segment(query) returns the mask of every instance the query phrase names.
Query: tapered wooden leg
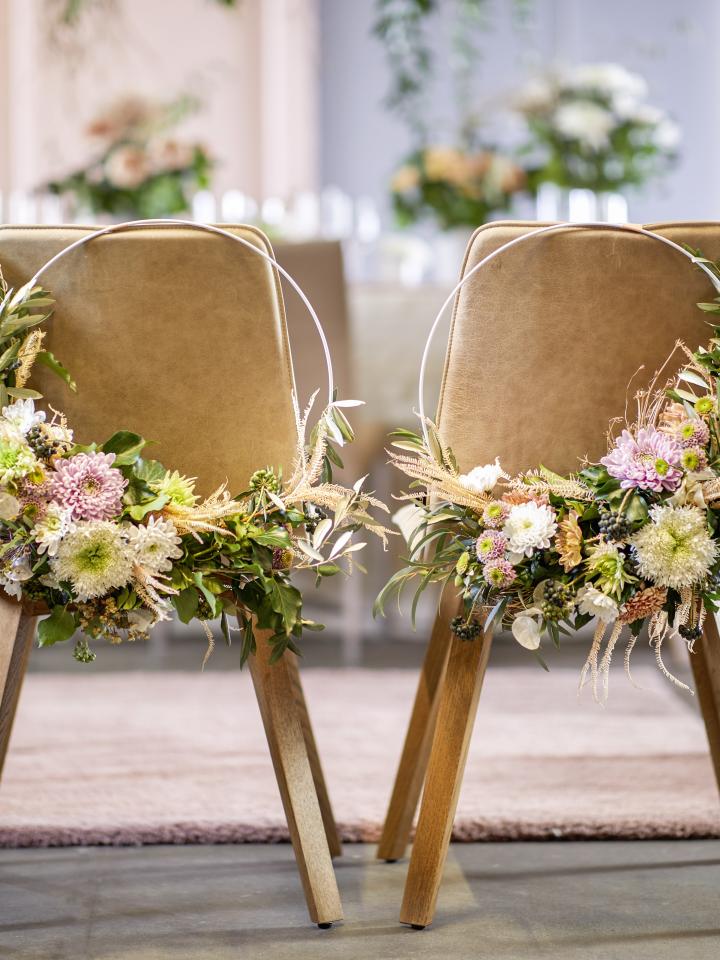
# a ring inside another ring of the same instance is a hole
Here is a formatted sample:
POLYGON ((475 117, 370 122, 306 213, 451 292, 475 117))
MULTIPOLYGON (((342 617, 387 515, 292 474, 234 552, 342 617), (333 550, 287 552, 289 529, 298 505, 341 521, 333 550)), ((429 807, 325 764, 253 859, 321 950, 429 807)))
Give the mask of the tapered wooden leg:
POLYGON ((18 604, 0 597, 0 777, 3 769, 18 701, 34 636, 36 618, 26 615, 18 604))
POLYGON ((697 693, 707 732, 712 759, 719 788, 720 788, 720 638, 716 621, 713 615, 707 615, 702 638, 695 643, 694 651, 690 656, 697 693))
POLYGON ((329 849, 332 857, 342 856, 342 843, 333 812, 327 787, 312 727, 298 667, 297 657, 289 652, 285 655, 293 688, 294 698, 304 735, 306 747, 322 817, 329 849))
POLYGON ((297 706, 295 686, 288 660, 284 657, 272 666, 269 661, 271 651, 267 631, 256 631, 257 653, 249 659, 251 673, 300 874, 311 920, 324 928, 342 917, 342 909, 307 747, 299 710, 297 706))
POLYGON ((432 921, 449 843, 480 693, 490 651, 491 637, 489 633, 471 642, 452 637, 440 700, 424 792, 405 888, 400 920, 417 928, 425 927, 432 921))
POLYGON ((409 840, 413 822, 425 778, 437 713, 440 692, 451 638, 450 621, 457 611, 460 601, 448 589, 441 602, 433 627, 423 664, 409 724, 376 857, 391 862, 403 857, 409 840))

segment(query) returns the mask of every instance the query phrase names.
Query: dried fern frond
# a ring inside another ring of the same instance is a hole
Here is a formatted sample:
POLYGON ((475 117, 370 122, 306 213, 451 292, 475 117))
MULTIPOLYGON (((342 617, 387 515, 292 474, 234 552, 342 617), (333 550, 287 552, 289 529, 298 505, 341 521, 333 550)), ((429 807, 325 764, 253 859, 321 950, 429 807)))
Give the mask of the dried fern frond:
POLYGON ((585 501, 590 502, 595 498, 591 489, 575 476, 564 477, 555 474, 543 467, 529 471, 510 481, 510 487, 517 488, 529 484, 533 489, 552 494, 567 500, 585 501))
POLYGON ((167 602, 160 594, 171 595, 177 594, 179 592, 169 585, 166 577, 160 574, 152 574, 144 567, 136 562, 133 566, 133 584, 138 595, 145 604, 155 614, 156 622, 170 619, 167 602))
POLYGON ((27 383, 32 369, 45 337, 45 331, 34 329, 27 335, 19 349, 17 358, 20 363, 15 373, 15 383, 16 387, 21 388, 27 383))
POLYGON ((455 473, 441 465, 434 459, 427 457, 416 457, 403 453, 397 453, 390 451, 390 462, 412 479, 419 481, 426 489, 429 494, 462 506, 467 507, 480 514, 491 499, 488 495, 476 493, 461 483, 455 473))
POLYGON ((216 491, 199 504, 191 506, 170 502, 164 506, 160 514, 172 521, 180 535, 191 534, 196 537, 202 532, 214 532, 225 533, 226 529, 222 523, 224 518, 237 515, 243 512, 240 502, 231 499, 226 489, 226 483, 223 483, 216 491))

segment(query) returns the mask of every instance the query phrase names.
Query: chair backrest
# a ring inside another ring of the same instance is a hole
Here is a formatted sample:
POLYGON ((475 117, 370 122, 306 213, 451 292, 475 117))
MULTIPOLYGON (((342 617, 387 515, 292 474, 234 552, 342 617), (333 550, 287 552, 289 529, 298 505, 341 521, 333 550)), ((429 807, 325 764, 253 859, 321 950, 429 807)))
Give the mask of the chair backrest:
MULTIPOLYGON (((578 470, 582 456, 595 461, 604 454, 608 421, 624 415, 628 384, 633 377, 631 392, 647 384, 681 337, 692 350, 709 339, 710 330, 695 302, 714 296, 709 280, 679 252, 644 235, 603 228, 558 231, 533 238, 506 251, 477 271, 459 291, 454 307, 438 412, 438 426, 464 469, 499 458, 509 473, 542 465, 561 473, 578 470)), ((701 249, 705 257, 720 258, 720 223, 659 223, 645 227, 678 243, 701 249)), ((497 222, 478 228, 469 245, 463 267, 463 276, 487 254, 540 224, 523 222, 497 222)), ((680 354, 667 370, 668 377, 681 366, 680 354)))
MULTIPOLYGON (((332 356, 335 382, 342 398, 355 397, 351 357, 351 332, 341 242, 332 240, 319 240, 275 244, 275 255, 278 262, 300 285, 322 320, 332 356)), ((316 335, 308 312, 294 291, 287 289, 287 283, 283 281, 285 307, 293 350, 293 363, 300 405, 304 405, 315 390, 323 385, 318 378, 319 353, 316 335)), ((321 389, 316 403, 321 405, 325 399, 321 389)))
MULTIPOLYGON (((61 259, 40 280, 58 300, 45 343, 69 369, 79 388, 75 395, 47 371, 38 370, 33 380, 50 404, 66 413, 79 441, 104 440, 117 429, 128 429, 156 442, 147 454, 198 479, 198 490, 206 495, 227 478, 231 492, 244 490, 251 472, 264 465, 288 467, 295 448, 296 429, 291 397, 294 381, 281 292, 276 270, 262 257, 231 239, 183 227, 148 226, 96 238, 61 259)), ((9 284, 16 287, 28 281, 49 258, 94 228, 82 227, 0 227, 0 263, 9 284)), ((226 228, 271 255, 270 244, 261 232, 247 225, 226 228)), ((318 372, 322 360, 318 345, 318 372)))

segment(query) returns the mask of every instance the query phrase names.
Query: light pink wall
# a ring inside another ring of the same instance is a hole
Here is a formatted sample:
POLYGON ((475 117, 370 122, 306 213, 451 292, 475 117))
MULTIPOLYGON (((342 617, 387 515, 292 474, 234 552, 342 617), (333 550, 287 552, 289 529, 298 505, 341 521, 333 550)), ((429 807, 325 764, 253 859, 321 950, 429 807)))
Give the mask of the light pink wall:
POLYGON ((52 28, 48 10, 56 9, 60 0, 0 0, 0 188, 29 189, 88 160, 89 146, 81 134, 86 123, 103 105, 126 92, 170 99, 184 90, 199 95, 207 105, 202 114, 187 121, 187 134, 203 140, 217 157, 216 188, 237 188, 258 197, 317 187, 317 0, 240 0, 238 10, 229 10, 207 0, 103 0, 74 33, 52 28))

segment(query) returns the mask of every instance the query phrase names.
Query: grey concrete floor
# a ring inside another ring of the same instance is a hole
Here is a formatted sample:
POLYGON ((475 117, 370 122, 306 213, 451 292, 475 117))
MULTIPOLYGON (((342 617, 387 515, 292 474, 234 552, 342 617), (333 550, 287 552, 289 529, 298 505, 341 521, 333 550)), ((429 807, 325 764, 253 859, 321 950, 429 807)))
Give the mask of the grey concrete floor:
POLYGON ((720 955, 720 841, 461 844, 452 846, 434 925, 420 932, 399 925, 397 919, 407 865, 374 862, 372 846, 347 846, 336 867, 347 920, 323 932, 308 922, 290 846, 274 845, 12 850, 0 851, 0 957, 9 960, 267 960, 393 960, 430 958, 448 960, 576 960, 712 960, 720 955))

